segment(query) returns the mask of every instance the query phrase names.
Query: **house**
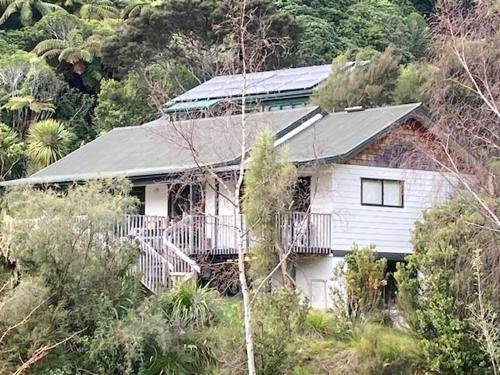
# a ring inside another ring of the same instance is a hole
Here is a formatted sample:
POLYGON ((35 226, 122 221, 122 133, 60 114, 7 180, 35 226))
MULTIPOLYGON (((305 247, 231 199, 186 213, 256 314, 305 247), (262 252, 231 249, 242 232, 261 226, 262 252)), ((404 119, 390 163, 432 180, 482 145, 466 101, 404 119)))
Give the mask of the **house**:
MULTIPOLYGON (((297 165, 299 173, 296 198, 290 213, 280 220, 279 234, 283 244, 295 254, 294 278, 297 287, 314 307, 325 308, 332 305, 330 290, 335 284, 332 271, 353 246, 376 245, 377 253, 389 259, 391 267, 411 251, 411 228, 423 210, 444 199, 451 193, 452 186, 446 175, 431 161, 425 159, 419 148, 431 139, 425 125, 426 111, 420 103, 366 109, 357 107, 331 114, 318 107, 302 105, 295 108, 248 113, 245 117, 245 141, 249 150, 259 127, 268 126, 275 135, 275 148, 287 147, 289 160, 297 165)), ((234 229, 245 225, 231 201, 242 155, 242 115, 227 115, 179 120, 164 118, 138 126, 114 129, 49 166, 22 180, 3 182, 1 186, 25 183, 36 185, 56 184, 61 186, 75 182, 126 175, 133 184, 133 193, 141 202, 140 213, 128 216, 117 233, 124 236, 134 236, 139 242, 143 251, 137 270, 143 273, 143 283, 153 291, 179 277, 199 272, 198 256, 208 254, 214 259, 235 259, 238 250, 239 232, 234 229)), ((252 239, 248 233, 244 239, 244 247, 251 247, 252 239)))

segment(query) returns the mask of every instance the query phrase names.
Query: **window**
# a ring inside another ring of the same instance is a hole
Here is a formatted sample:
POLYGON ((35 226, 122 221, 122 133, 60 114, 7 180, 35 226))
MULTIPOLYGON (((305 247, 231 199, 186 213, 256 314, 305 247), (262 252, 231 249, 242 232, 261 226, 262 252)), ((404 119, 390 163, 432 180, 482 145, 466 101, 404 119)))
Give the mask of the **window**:
POLYGON ((145 186, 140 186, 138 187, 133 187, 131 192, 130 195, 138 199, 139 200, 138 213, 140 215, 144 215, 145 213, 145 186))
POLYGON ((362 178, 361 181, 361 204, 364 205, 384 206, 391 207, 403 207, 403 181, 362 178))

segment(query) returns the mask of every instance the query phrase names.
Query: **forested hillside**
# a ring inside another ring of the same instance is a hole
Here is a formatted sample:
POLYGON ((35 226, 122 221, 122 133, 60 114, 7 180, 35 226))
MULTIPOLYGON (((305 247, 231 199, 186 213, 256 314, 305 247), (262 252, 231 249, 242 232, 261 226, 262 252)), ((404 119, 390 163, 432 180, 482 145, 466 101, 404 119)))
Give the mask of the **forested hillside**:
MULTIPOLYGON (((224 73, 227 59, 238 61, 237 53, 230 46, 232 31, 225 19, 232 2, 213 0, 171 0, 157 1, 117 0, 2 0, 0 8, 0 145, 0 179, 10 179, 24 176, 54 161, 105 131, 117 127, 141 124, 158 116, 162 105, 174 96, 218 74, 224 73)), ((329 63, 335 59, 356 60, 374 60, 375 79, 381 82, 383 95, 355 101, 367 105, 420 100, 424 96, 419 90, 408 86, 408 80, 423 87, 430 69, 424 62, 430 39, 429 23, 433 18, 434 5, 432 1, 388 0, 251 0, 246 6, 258 15, 259 23, 267 26, 267 37, 283 41, 279 48, 274 48, 260 69, 273 69, 329 63), (390 66, 379 69, 380 64, 390 66)), ((317 102, 328 108, 345 105, 345 94, 318 98, 317 102)), ((356 77, 361 86, 367 77, 356 77)))

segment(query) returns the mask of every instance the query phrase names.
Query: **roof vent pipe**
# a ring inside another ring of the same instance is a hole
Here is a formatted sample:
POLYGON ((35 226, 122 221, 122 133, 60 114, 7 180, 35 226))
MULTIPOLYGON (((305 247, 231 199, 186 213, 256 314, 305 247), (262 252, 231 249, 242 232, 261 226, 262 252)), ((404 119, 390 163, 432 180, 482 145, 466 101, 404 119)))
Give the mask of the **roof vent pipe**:
POLYGON ((354 106, 352 107, 347 107, 343 110, 349 113, 353 112, 357 112, 365 110, 363 106, 354 106))

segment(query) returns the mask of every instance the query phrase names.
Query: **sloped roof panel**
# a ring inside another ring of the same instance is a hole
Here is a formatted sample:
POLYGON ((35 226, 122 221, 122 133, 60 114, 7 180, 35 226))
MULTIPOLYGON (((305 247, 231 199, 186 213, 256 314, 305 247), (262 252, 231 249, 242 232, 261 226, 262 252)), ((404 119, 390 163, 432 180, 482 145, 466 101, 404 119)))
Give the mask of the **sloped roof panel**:
MULTIPOLYGON (((309 89, 314 87, 328 76, 331 69, 331 64, 314 66, 261 72, 249 73, 246 76, 246 95, 254 95, 292 90, 309 89)), ((228 75, 215 77, 188 91, 172 100, 172 103, 187 101, 193 101, 205 99, 227 98, 231 97, 240 96, 242 92, 243 76, 241 75, 228 75)))
MULTIPOLYGON (((74 181, 123 175, 134 177, 148 175, 173 173, 197 167, 197 163, 210 165, 232 161, 241 155, 241 115, 181 121, 157 120, 141 126, 117 128, 87 144, 58 161, 24 180, 28 183, 61 182, 74 181), (189 147, 191 143, 196 145, 197 161, 194 160, 193 153, 189 147)), ((321 110, 317 107, 304 107, 290 110, 252 113, 247 115, 247 143, 251 143, 256 132, 261 126, 268 126, 277 134, 304 117, 321 110)))
POLYGON ((337 160, 341 161, 367 145, 371 141, 395 125, 418 115, 422 103, 413 103, 402 105, 375 108, 354 112, 344 112, 332 113, 324 117, 290 139, 286 142, 291 160, 298 162, 308 162, 329 159, 333 161, 337 160))
MULTIPOLYGON (((64 182, 125 175, 131 177, 176 173, 197 167, 192 154, 182 136, 186 136, 197 146, 198 163, 214 165, 226 163, 226 165, 240 157, 241 116, 233 116, 173 122, 161 119, 136 127, 118 128, 86 145, 57 162, 21 182, 38 183, 64 182), (174 131, 173 126, 183 131, 174 131)), ((321 162, 341 162, 350 158, 394 127, 412 118, 417 118, 425 114, 420 103, 375 108, 356 112, 342 112, 325 115, 319 107, 310 107, 288 110, 252 113, 247 116, 249 146, 259 126, 269 126, 281 139, 277 143, 288 148, 288 155, 291 161, 298 163, 321 162)), ((19 180, 0 183, 0 187, 19 183, 19 180)))

